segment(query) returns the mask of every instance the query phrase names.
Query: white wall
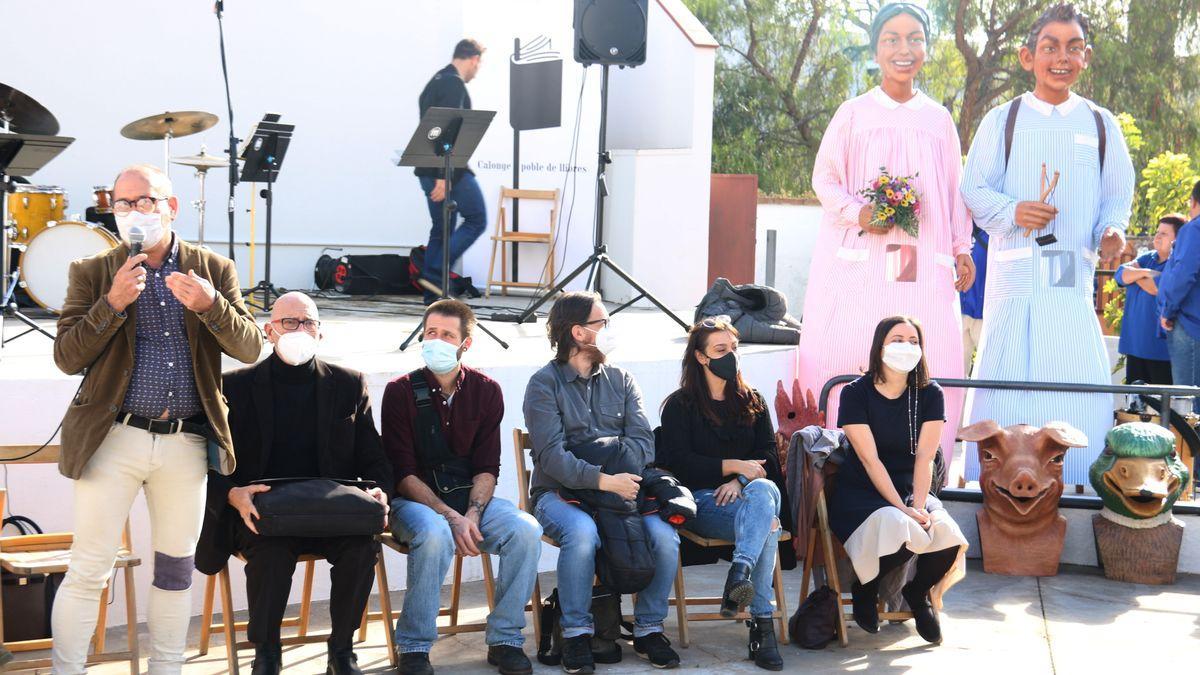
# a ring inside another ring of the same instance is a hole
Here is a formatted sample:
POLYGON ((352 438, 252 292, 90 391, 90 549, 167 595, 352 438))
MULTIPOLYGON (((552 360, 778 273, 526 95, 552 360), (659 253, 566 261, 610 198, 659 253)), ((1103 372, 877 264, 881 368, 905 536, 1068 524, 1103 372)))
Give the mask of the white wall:
POLYGON ((755 282, 761 284, 766 283, 766 247, 768 230, 776 230, 775 287, 786 295, 790 313, 797 318, 801 318, 808 279, 809 267, 819 231, 822 214, 821 208, 816 205, 785 203, 758 203, 757 212, 755 258, 755 282))
MULTIPOLYGON (((272 280, 285 287, 311 288, 313 264, 324 246, 344 246, 348 252, 401 252, 428 239, 429 215, 412 170, 391 165, 393 151, 404 146, 418 119, 416 98, 429 77, 448 61, 455 40, 469 34, 489 48, 478 76, 469 86, 475 108, 498 112, 474 159, 489 215, 488 231, 463 257, 463 270, 481 283, 487 274, 499 186, 511 185, 512 133, 508 123, 508 62, 514 39, 548 35, 563 58, 562 127, 522 133, 522 187, 562 189, 566 192, 558 246, 560 268, 572 267, 590 253, 599 111, 599 67, 586 69, 577 153, 569 153, 584 68, 573 61, 572 3, 561 0, 406 0, 398 2, 291 0, 226 3, 225 25, 236 133, 243 137, 264 112, 278 112, 297 126, 276 190, 273 236, 272 280)), ((3 80, 46 105, 76 142, 32 180, 67 188, 72 212, 84 212, 94 185, 109 183, 119 167, 133 162, 163 163, 162 142, 126 140, 118 132, 126 123, 167 110, 206 110, 222 118, 216 128, 174 141, 172 155, 195 154, 203 142, 212 155, 226 147, 229 130, 217 42, 217 25, 210 0, 173 1, 125 0, 119 6, 82 0, 45 0, 34 3, 4 2, 5 39, 0 42, 3 80)), ((651 4, 648 66, 612 74, 614 133, 644 125, 648 132, 611 147, 692 147, 693 175, 671 184, 661 198, 679 203, 703 190, 705 210, 680 214, 707 223, 708 132, 696 143, 694 128, 711 126, 711 48, 699 56, 656 1, 651 4)), ((213 171, 207 189, 206 242, 223 253, 229 249, 224 173, 213 171)), ((236 201, 236 254, 243 286, 264 276, 260 246, 252 280, 248 253, 250 188, 239 185, 236 201)), ((184 208, 177 226, 185 238, 196 239, 196 215, 187 205, 198 196, 197 182, 187 167, 174 167, 172 177, 184 208)), ((545 249, 523 247, 521 278, 537 278, 543 266, 545 249)), ((526 229, 542 228, 547 216, 531 206, 522 214, 526 229)), ((259 199, 255 238, 262 242, 266 217, 259 199)), ((613 196, 609 203, 635 197, 628 191, 613 196)), ((687 260, 703 269, 706 260, 687 260)))

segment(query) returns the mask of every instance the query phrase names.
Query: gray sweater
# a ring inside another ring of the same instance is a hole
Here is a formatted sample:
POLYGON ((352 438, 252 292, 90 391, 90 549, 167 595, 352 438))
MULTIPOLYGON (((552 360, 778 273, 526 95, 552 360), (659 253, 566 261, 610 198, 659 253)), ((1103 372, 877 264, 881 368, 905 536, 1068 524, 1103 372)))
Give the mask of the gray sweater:
POLYGON ((531 439, 533 469, 530 487, 532 504, 544 493, 563 487, 571 489, 599 489, 600 466, 583 461, 568 450, 602 438, 615 437, 621 445, 621 450, 640 466, 653 462, 655 453, 653 434, 645 414, 640 390, 630 374, 615 366, 601 364, 590 377, 581 377, 570 364, 551 361, 533 375, 527 387, 523 407, 525 424, 531 439))

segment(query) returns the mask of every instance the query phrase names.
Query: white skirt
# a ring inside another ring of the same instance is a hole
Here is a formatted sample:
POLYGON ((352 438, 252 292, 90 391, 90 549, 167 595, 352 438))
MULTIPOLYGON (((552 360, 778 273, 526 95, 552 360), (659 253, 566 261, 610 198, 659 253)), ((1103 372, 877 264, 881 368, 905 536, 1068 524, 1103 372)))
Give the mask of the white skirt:
POLYGON ((932 523, 928 531, 901 510, 893 506, 885 506, 873 512, 851 535, 844 545, 860 584, 869 582, 879 574, 879 558, 895 553, 903 546, 918 555, 960 546, 960 555, 954 567, 947 575, 955 581, 965 575, 965 557, 961 553, 969 545, 959 527, 943 508, 930 512, 932 523))

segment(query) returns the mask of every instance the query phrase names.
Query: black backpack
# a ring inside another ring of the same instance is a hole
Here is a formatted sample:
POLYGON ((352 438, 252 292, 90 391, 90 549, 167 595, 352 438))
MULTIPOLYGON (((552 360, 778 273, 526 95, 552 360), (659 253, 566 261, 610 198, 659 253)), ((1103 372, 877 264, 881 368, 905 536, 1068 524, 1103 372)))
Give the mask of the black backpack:
POLYGON ((575 492, 564 490, 559 493, 562 498, 591 516, 596 526, 601 544, 595 559, 596 575, 603 586, 619 595, 637 593, 648 587, 655 573, 655 565, 649 539, 642 516, 636 508, 636 502, 623 500, 616 496, 596 495, 590 490, 575 492))
MULTIPOLYGON (((622 620, 620 596, 599 585, 593 588, 590 611, 593 617, 594 632, 591 645, 594 662, 605 664, 619 663, 622 659, 622 652, 618 640, 622 639, 622 620)), ((538 610, 541 614, 537 659, 543 665, 556 666, 561 665, 562 637, 561 621, 562 613, 556 587, 538 610)))
POLYGON ((814 591, 805 599, 789 621, 789 630, 796 645, 806 649, 823 649, 828 643, 837 638, 838 613, 842 607, 838 597, 829 586, 825 585, 814 591))

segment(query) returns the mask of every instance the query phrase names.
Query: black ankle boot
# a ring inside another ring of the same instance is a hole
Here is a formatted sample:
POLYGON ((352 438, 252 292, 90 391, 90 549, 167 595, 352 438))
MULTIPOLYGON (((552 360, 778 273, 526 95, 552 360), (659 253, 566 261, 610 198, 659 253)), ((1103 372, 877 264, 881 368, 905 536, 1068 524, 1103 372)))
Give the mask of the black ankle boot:
POLYGON ((783 661, 779 652, 772 619, 768 617, 747 620, 746 624, 749 628, 749 659, 753 660, 758 667, 772 671, 781 671, 783 667, 783 661))
POLYGON ((277 675, 282 672, 281 644, 277 643, 270 644, 256 645, 255 652, 255 657, 252 663, 252 675, 277 675))
POLYGON ((752 601, 754 594, 754 588, 750 579, 751 567, 743 563, 734 562, 731 566, 725 583, 720 611, 723 617, 732 618, 745 608, 752 601))
POLYGON ((851 587, 853 617, 857 625, 865 631, 873 634, 879 632, 878 595, 877 586, 872 583, 866 586, 861 585, 856 580, 851 587))
POLYGON ((901 591, 902 596, 913 613, 918 634, 926 641, 933 644, 940 644, 942 640, 939 621, 936 614, 928 602, 927 591, 915 590, 906 585, 901 591))

